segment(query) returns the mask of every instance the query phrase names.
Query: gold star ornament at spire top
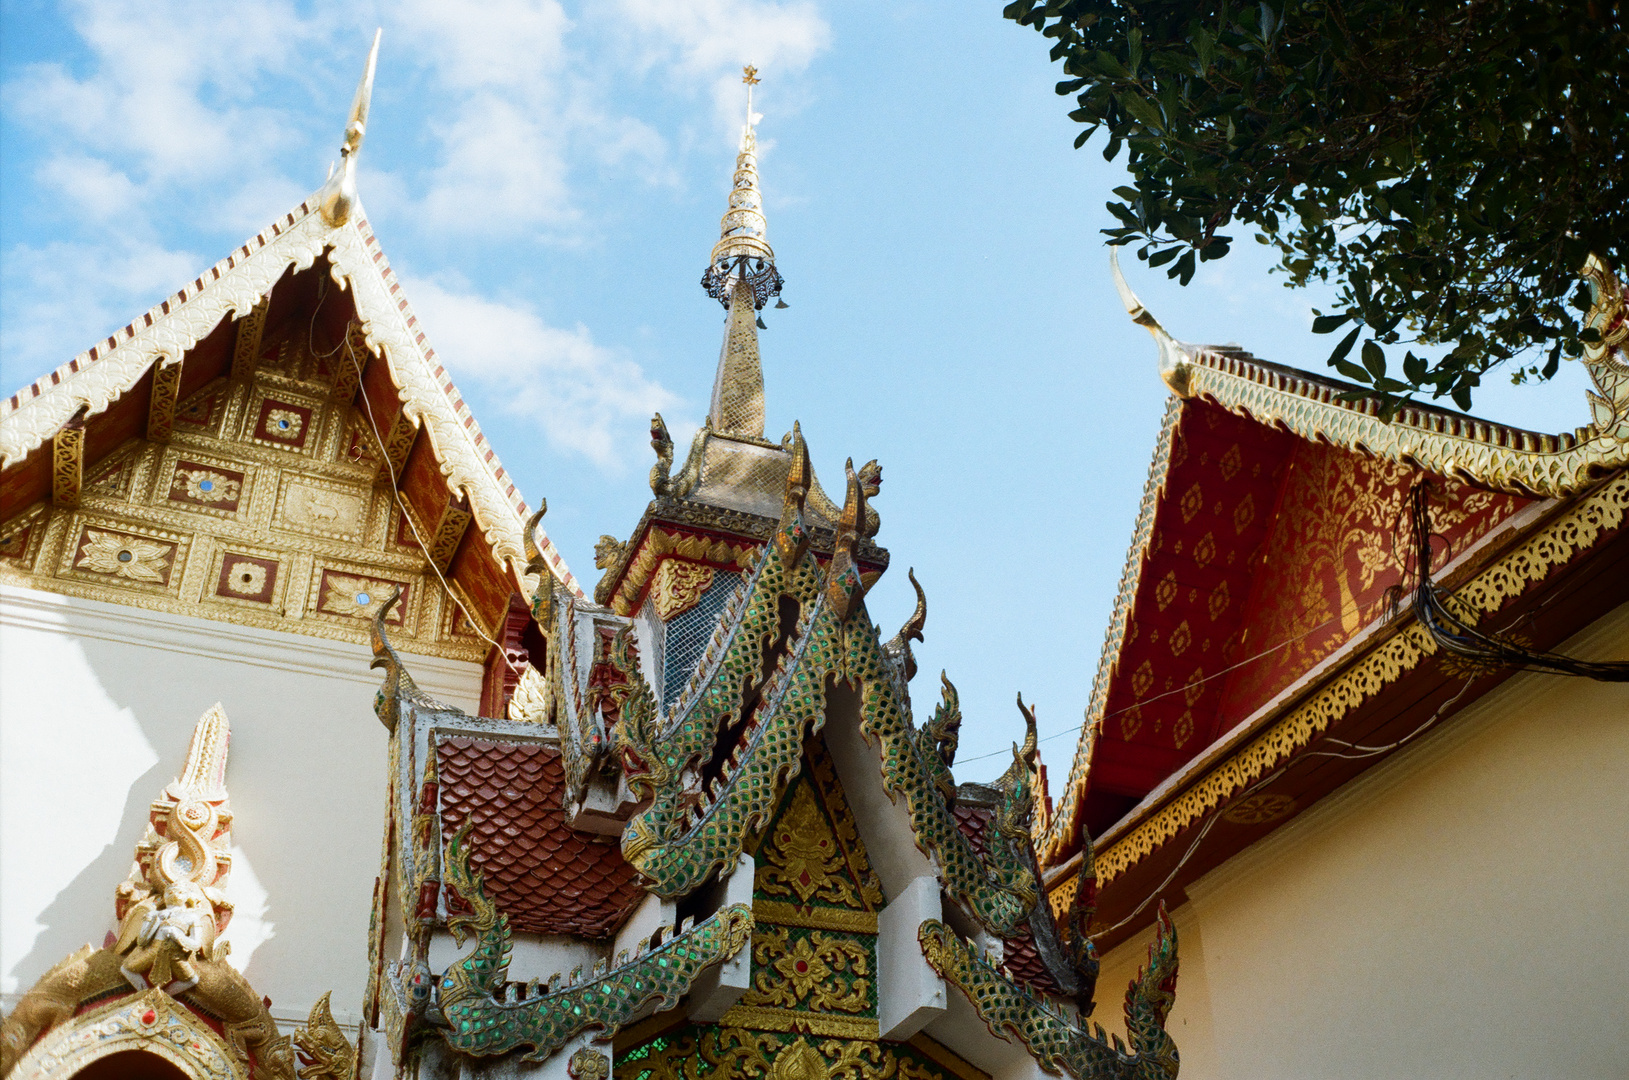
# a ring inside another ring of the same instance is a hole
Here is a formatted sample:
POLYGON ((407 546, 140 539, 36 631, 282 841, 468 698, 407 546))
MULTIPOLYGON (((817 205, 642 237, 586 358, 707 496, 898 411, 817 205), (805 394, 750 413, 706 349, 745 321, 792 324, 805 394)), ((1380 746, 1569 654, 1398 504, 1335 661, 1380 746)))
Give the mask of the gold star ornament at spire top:
POLYGON ((757 85, 760 81, 757 75, 758 69, 754 66, 748 65, 743 68, 743 82, 749 85, 757 85))

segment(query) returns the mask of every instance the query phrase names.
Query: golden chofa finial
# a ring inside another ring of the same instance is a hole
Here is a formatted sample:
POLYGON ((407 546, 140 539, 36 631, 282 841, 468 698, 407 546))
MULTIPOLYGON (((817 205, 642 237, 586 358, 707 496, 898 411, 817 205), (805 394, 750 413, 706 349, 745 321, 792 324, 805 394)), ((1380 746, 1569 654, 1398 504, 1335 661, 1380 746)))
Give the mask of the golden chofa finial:
POLYGON ((752 106, 752 87, 760 82, 756 67, 748 64, 743 70, 743 81, 747 86, 747 113, 726 213, 721 221, 721 236, 711 253, 708 267, 702 282, 709 295, 729 309, 737 286, 748 286, 755 310, 761 310, 770 298, 779 295, 784 281, 774 266, 774 253, 767 241, 767 224, 759 188, 752 106))
POLYGON ((1182 397, 1188 396, 1188 374, 1191 358, 1185 346, 1173 338, 1146 308, 1130 287, 1121 270, 1118 258, 1118 246, 1110 246, 1110 268, 1117 291, 1126 310, 1132 321, 1148 330, 1155 341, 1159 351, 1159 372, 1162 379, 1173 392, 1182 397))
POLYGON ((342 163, 339 169, 332 172, 319 197, 320 209, 324 219, 332 228, 346 223, 355 204, 357 195, 355 175, 357 157, 365 135, 366 123, 370 105, 382 28, 377 30, 354 98, 341 147, 342 163))

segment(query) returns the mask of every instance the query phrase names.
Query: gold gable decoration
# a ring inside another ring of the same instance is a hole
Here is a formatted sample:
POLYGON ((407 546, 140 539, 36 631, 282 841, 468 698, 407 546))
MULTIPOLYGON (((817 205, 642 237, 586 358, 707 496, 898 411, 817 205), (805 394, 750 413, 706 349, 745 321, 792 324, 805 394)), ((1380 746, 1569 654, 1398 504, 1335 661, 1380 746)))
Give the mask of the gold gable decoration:
MULTIPOLYGON (((109 945, 97 950, 88 944, 53 967, 25 994, 0 1026, 0 1075, 12 1080, 66 1080, 93 1062, 133 1049, 154 1054, 193 1076, 219 1080, 295 1080, 295 1059, 289 1036, 281 1036, 265 1002, 241 974, 225 962, 229 944, 219 939, 232 915, 224 891, 230 871, 230 808, 224 783, 231 727, 219 703, 201 716, 193 732, 183 770, 149 807, 149 830, 136 847, 130 877, 117 888, 115 908, 120 924, 109 945)), ((335 1061, 346 1061, 350 1047, 333 1023, 326 994, 313 1009, 309 1029, 296 1033, 302 1045, 321 1046, 335 1061)))

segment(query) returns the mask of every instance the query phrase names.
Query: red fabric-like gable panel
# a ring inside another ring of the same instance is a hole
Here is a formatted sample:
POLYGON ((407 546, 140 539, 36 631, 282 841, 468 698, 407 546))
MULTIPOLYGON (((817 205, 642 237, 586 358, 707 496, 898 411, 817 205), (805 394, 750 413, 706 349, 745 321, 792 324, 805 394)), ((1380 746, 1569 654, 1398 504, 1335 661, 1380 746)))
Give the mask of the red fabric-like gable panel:
POLYGON ((1093 772, 1093 789, 1138 798, 1213 739, 1216 704, 1246 610, 1250 574, 1271 517, 1278 483, 1293 438, 1202 401, 1187 401, 1173 437, 1170 464, 1118 662, 1105 701, 1105 717, 1093 772))
MULTIPOLYGON (((1230 674, 1220 707, 1219 723, 1231 727, 1302 676, 1384 612, 1387 590, 1403 581, 1403 561, 1409 554, 1405 501, 1414 482, 1427 474, 1411 466, 1368 458, 1334 447, 1300 443, 1293 453, 1270 536, 1250 596, 1251 617, 1238 658, 1243 664, 1230 674)), ((1439 568, 1531 501, 1517 496, 1490 492, 1439 477, 1431 478, 1443 502, 1433 508, 1433 526, 1447 544, 1437 543, 1435 565, 1439 568)))

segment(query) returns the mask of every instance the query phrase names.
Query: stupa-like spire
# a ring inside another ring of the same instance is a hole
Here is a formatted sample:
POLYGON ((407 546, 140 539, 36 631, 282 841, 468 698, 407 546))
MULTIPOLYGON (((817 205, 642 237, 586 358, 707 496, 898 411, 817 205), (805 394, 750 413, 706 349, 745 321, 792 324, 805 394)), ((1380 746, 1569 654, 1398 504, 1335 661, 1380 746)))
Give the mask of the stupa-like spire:
POLYGON ((756 68, 747 66, 742 80, 748 85, 747 121, 743 129, 727 211, 721 222, 721 238, 714 247, 702 283, 708 294, 721 302, 730 312, 709 411, 709 426, 721 434, 763 439, 764 429, 764 391, 757 335, 757 311, 781 291, 783 280, 775 266, 773 251, 767 241, 767 225, 759 189, 750 88, 758 82, 756 68))

